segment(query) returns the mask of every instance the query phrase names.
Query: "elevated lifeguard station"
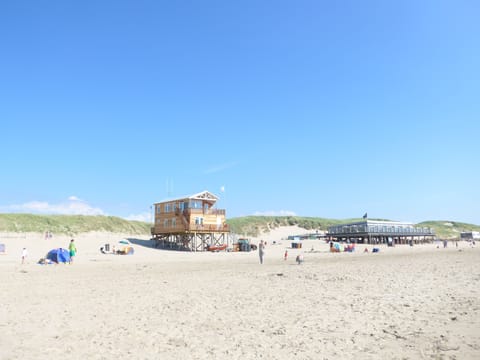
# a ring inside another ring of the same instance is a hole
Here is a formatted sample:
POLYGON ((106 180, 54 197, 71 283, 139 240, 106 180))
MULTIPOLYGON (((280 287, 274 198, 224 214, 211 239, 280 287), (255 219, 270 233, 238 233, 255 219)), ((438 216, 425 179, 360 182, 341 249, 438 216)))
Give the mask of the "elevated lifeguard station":
POLYGON ((205 191, 193 195, 174 199, 169 199, 155 204, 155 221, 151 231, 155 246, 159 248, 192 251, 204 251, 211 247, 219 247, 223 245, 229 245, 229 227, 226 223, 226 213, 225 209, 216 209, 215 205, 219 198, 211 192, 205 191))

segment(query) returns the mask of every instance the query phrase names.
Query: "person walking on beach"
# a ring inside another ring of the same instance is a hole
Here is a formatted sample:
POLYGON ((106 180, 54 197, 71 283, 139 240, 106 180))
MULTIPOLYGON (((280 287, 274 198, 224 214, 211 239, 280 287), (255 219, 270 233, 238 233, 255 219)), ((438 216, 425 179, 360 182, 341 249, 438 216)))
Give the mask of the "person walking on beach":
POLYGON ((303 263, 304 259, 303 254, 299 254, 298 256, 297 254, 296 261, 299 266, 300 265, 303 263))
POLYGON ((261 240, 259 245, 258 247, 260 262, 260 264, 263 264, 263 262, 265 251, 265 244, 263 240, 261 240))
POLYGON ((69 252, 70 258, 69 263, 71 264, 73 261, 77 251, 74 241, 74 239, 71 239, 69 246, 69 252))
POLYGON ((284 260, 286 261, 288 257, 288 250, 286 250, 284 254, 284 260))
POLYGON ((22 251, 22 264, 24 264, 27 258, 28 252, 26 248, 24 247, 22 251))

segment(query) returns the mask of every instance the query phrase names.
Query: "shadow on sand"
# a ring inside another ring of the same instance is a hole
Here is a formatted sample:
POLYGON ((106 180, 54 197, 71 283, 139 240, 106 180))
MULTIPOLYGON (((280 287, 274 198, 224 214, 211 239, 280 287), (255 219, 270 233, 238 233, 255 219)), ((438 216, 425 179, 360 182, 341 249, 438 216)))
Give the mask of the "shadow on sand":
POLYGON ((153 240, 148 240, 133 238, 127 238, 128 241, 133 245, 137 245, 148 248, 155 248, 153 240))

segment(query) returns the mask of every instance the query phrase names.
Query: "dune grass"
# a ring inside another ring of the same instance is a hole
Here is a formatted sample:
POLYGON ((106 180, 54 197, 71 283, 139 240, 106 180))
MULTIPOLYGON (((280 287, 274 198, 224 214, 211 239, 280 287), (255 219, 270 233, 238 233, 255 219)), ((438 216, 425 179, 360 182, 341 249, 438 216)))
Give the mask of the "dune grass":
POLYGON ((449 221, 425 221, 418 224, 418 226, 429 227, 434 229, 437 237, 442 238, 459 238, 461 232, 466 231, 480 231, 480 226, 478 225, 471 224, 459 222, 449 221))
MULTIPOLYGON (((341 220, 337 219, 331 219, 311 217, 304 217, 288 216, 284 217, 268 216, 245 216, 247 217, 232 218, 227 221, 233 232, 249 236, 257 236, 262 233, 281 226, 296 225, 307 230, 317 230, 327 231, 329 226, 345 223, 363 221, 360 218, 346 219, 341 220)), ((462 231, 480 231, 480 225, 449 221, 425 221, 414 225, 422 227, 428 227, 433 229, 438 238, 459 238, 462 231)), ((389 221, 386 219, 369 219, 372 220, 383 220, 389 221)))
MULTIPOLYGON (((53 233, 72 235, 94 231, 99 231, 145 235, 150 235, 151 224, 143 222, 126 220, 118 217, 106 216, 60 215, 7 214, 0 214, 0 232, 44 232, 49 231, 53 233)), ((247 216, 227 219, 232 231, 237 234, 248 236, 258 236, 263 233, 282 226, 296 225, 307 230, 318 230, 327 231, 329 226, 358 221, 363 219, 332 219, 312 217, 282 216, 247 216)), ((415 225, 433 228, 438 238, 459 238, 462 231, 480 231, 480 226, 466 223, 449 221, 426 221, 415 225)))
POLYGON ((66 234, 71 235, 94 231, 99 231, 123 233, 136 234, 150 234, 150 224, 137 221, 129 221, 118 217, 108 216, 59 215, 44 215, 22 214, 0 214, 0 231, 7 232, 44 232, 49 231, 56 234, 66 234))

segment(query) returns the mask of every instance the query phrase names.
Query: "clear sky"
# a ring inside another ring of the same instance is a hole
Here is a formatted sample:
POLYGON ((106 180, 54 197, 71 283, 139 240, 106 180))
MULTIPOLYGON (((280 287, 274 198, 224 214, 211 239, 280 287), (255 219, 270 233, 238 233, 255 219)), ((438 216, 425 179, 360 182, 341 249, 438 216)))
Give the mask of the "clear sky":
POLYGON ((227 209, 227 217, 251 215, 292 215, 334 218, 368 217, 403 221, 450 220, 480 224, 480 2, 473 0, 376 1, 266 0, 225 1, 95 0, 67 1, 18 0, 0 2, 0 212, 104 214, 149 221, 151 204, 162 200, 208 190, 220 196, 218 207, 227 209))

